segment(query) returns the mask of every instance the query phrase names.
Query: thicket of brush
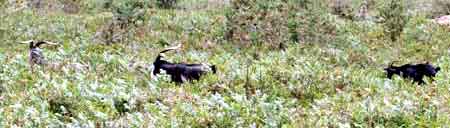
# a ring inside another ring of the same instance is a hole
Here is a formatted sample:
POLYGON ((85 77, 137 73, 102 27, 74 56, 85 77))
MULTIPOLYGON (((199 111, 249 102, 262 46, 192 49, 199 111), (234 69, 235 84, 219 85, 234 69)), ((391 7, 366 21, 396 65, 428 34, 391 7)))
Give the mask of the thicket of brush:
POLYGON ((388 0, 322 0, 157 0, 122 0, 118 1, 82 0, 9 0, 0 2, 0 80, 0 127, 14 126, 23 127, 175 127, 390 127, 444 127, 450 124, 449 111, 450 83, 448 73, 450 67, 449 48, 450 36, 448 27, 432 23, 430 19, 448 13, 448 2, 441 0, 426 1, 388 0), (194 63, 207 62, 218 65, 218 74, 205 76, 202 80, 181 85, 172 84, 168 76, 151 78, 151 64, 160 50, 183 42, 184 46, 180 51, 165 54, 169 61, 194 63), (386 79, 383 68, 393 61, 398 64, 423 62, 428 61, 442 68, 434 81, 426 80, 430 84, 418 86, 397 76, 392 80, 386 79), (56 41, 62 45, 43 48, 49 62, 76 63, 88 65, 88 69, 80 70, 64 66, 50 70, 39 69, 34 73, 30 73, 28 65, 28 46, 17 43, 29 39, 56 41))

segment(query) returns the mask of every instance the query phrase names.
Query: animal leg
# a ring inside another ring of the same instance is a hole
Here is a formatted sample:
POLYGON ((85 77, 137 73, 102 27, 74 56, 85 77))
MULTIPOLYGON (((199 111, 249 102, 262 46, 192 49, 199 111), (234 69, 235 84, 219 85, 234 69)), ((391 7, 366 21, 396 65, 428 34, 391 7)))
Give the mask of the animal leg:
POLYGON ((181 81, 184 82, 188 81, 188 79, 183 75, 181 75, 181 81))
POLYGON ((418 82, 419 85, 425 84, 425 81, 421 79, 414 79, 415 82, 418 82))
POLYGON ((183 81, 180 75, 173 74, 172 76, 171 74, 171 80, 177 83, 182 83, 183 81))
POLYGON ((34 73, 34 63, 31 62, 29 63, 31 72, 34 73))

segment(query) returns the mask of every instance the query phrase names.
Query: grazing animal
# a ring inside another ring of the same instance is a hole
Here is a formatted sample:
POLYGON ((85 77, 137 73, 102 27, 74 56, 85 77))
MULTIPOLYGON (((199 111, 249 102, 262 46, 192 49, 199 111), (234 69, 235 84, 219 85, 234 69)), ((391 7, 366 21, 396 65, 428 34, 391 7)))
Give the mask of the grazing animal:
POLYGON ((421 84, 425 84, 424 79, 423 81, 424 76, 428 76, 429 77, 433 80, 433 77, 435 77, 437 73, 440 69, 440 67, 435 67, 427 62, 428 63, 418 64, 407 64, 397 67, 398 66, 393 66, 392 62, 389 67, 384 69, 386 71, 387 75, 387 76, 390 80, 394 74, 396 74, 403 77, 404 78, 408 78, 413 80, 413 82, 418 82, 419 86, 421 84))
POLYGON ((159 70, 164 70, 171 77, 171 81, 178 83, 182 83, 187 81, 198 80, 199 80, 201 76, 209 72, 216 73, 216 66, 214 65, 200 64, 194 64, 176 63, 172 63, 165 60, 162 60, 162 55, 160 54, 173 50, 177 49, 182 46, 180 45, 172 48, 168 48, 164 50, 159 53, 156 59, 153 63, 154 68, 152 73, 156 76, 162 72, 159 70))
POLYGON ((53 45, 57 45, 57 43, 54 43, 46 41, 41 41, 27 40, 29 41, 20 42, 24 44, 29 44, 29 62, 32 73, 34 69, 34 65, 38 65, 43 66, 48 64, 47 60, 46 60, 44 55, 40 46, 44 44, 53 45))

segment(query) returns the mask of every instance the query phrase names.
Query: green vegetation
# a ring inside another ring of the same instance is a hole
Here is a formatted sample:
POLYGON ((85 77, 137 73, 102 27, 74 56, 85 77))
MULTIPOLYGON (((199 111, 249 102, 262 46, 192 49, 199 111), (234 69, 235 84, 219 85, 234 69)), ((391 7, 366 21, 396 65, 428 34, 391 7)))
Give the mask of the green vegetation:
POLYGON ((440 14, 447 14, 444 4, 433 4, 437 2, 447 3, 441 0, 410 2, 406 0, 368 0, 368 18, 358 18, 360 7, 363 2, 355 0, 272 0, 156 0, 32 0, 37 1, 29 4, 29 0, 0 1, 0 78, 0 127, 155 127, 352 127, 444 127, 450 124, 449 112, 450 83, 448 74, 450 66, 450 35, 448 27, 431 23, 430 18, 440 14), (165 54, 169 61, 195 63, 206 62, 218 65, 218 73, 205 76, 201 81, 179 85, 169 82, 169 76, 152 77, 151 64, 161 49, 184 43, 183 49, 165 54), (386 79, 383 68, 390 64, 418 63, 428 61, 442 68, 433 82, 427 79, 427 85, 416 85, 397 76, 392 80, 386 79), (59 42, 60 46, 44 47, 44 54, 51 63, 64 63, 59 67, 46 70, 40 68, 34 74, 29 71, 27 45, 17 43, 32 39, 59 42), (436 10, 422 11, 425 3, 432 5, 436 10), (77 65, 87 65, 88 69, 73 68, 77 65), (160 2, 167 2, 167 7, 160 2))
POLYGON ((384 21, 384 31, 391 40, 391 41, 396 42, 399 37, 402 33, 404 28, 408 21, 407 10, 404 0, 390 0, 385 3, 380 12, 380 14, 384 21))
POLYGON ((158 7, 164 8, 168 9, 166 8, 174 8, 176 5, 178 0, 157 0, 156 2, 158 7))

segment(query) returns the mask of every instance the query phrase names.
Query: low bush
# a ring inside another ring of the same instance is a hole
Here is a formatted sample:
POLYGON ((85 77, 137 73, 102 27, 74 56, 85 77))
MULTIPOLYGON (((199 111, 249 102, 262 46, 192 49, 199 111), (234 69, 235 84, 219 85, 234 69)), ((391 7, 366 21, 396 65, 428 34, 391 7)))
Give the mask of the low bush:
MULTIPOLYGON (((149 2, 146 0, 125 0, 123 1, 113 1, 110 6, 111 6, 111 11, 113 15, 112 19, 108 22, 101 28, 97 32, 94 38, 98 40, 95 42, 102 42, 106 44, 109 44, 121 42, 125 42, 134 35, 133 31, 138 25, 142 24, 145 20, 145 14, 149 6, 149 2)), ((105 4, 108 6, 110 4, 105 4)))
POLYGON ((75 104, 70 100, 67 98, 59 97, 55 99, 52 99, 48 100, 49 107, 49 111, 57 115, 55 116, 60 117, 60 120, 62 120, 66 122, 70 121, 70 117, 71 118, 75 116, 74 114, 75 114, 74 112, 76 108, 75 104))
POLYGON ((385 34, 390 40, 395 42, 400 37, 402 33, 404 28, 408 22, 408 18, 407 9, 405 4, 405 0, 388 0, 383 3, 383 5, 379 12, 384 21, 383 22, 384 30, 385 34))
POLYGON ((178 1, 179 0, 156 0, 156 5, 161 8, 166 8, 166 9, 170 8, 174 8, 176 5, 178 1))
POLYGON ((249 0, 232 0, 231 7, 226 14, 226 29, 225 38, 230 41, 237 42, 241 45, 247 46, 252 45, 259 45, 268 46, 272 48, 279 48, 283 49, 287 42, 300 42, 309 41, 320 42, 330 39, 335 33, 335 26, 331 17, 331 15, 328 15, 328 10, 324 2, 318 1, 312 1, 306 0, 301 2, 292 0, 284 1, 269 1, 261 0, 263 1, 249 0))

